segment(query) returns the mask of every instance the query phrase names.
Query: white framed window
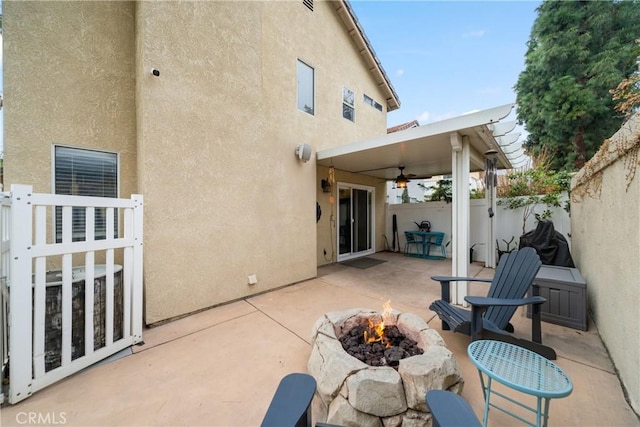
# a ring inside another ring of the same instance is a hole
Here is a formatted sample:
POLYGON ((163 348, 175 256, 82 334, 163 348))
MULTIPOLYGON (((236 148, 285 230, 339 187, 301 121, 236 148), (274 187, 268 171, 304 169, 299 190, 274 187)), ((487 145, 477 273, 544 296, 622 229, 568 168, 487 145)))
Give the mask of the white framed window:
POLYGON ((343 86, 342 92, 343 118, 344 118, 353 122, 355 121, 355 96, 354 92, 347 88, 343 86))
MULTIPOLYGON (((118 153, 76 148, 55 145, 54 150, 54 194, 118 198, 118 153)), ((73 241, 85 241, 85 208, 73 208, 72 215, 73 219, 72 228, 73 241)), ((106 208, 95 208, 95 240, 102 240, 106 238, 106 208)), ((55 209, 55 238, 57 243, 62 240, 62 207, 58 206, 55 209)), ((118 213, 116 208, 114 211, 115 237, 117 237, 118 221, 118 213)))
POLYGON ((301 111, 303 111, 314 116, 314 93, 315 87, 314 89, 315 69, 298 59, 297 62, 297 108, 301 111))
POLYGON ((369 105, 373 107, 382 112, 383 110, 383 108, 381 104, 377 102, 373 99, 365 94, 364 93, 363 98, 364 102, 369 105))

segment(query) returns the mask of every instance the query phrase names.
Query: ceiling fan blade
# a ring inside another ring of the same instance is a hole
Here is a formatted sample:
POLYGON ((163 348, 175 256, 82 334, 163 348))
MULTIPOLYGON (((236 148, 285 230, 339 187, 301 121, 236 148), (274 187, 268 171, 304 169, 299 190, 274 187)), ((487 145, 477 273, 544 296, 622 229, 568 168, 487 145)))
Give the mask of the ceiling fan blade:
POLYGON ((379 171, 389 169, 397 169, 397 166, 390 166, 386 167, 383 167, 371 169, 355 171, 354 173, 362 173, 379 171))

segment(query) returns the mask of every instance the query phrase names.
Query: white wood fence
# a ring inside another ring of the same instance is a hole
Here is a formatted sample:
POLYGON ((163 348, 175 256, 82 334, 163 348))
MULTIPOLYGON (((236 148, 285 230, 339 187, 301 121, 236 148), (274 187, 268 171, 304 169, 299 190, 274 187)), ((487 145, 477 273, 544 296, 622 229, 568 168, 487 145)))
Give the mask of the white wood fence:
POLYGON ((13 404, 29 397, 32 393, 132 345, 142 341, 143 223, 143 197, 135 194, 129 199, 87 197, 32 193, 32 187, 24 185, 12 185, 10 193, 2 193, 0 218, 1 246, 0 275, 2 290, 0 294, 0 350, 3 379, 8 365, 9 374, 8 401, 13 404), (55 366, 45 366, 45 355, 52 352, 45 342, 50 324, 57 324, 61 343, 55 366), (60 307, 51 307, 48 293, 52 285, 47 278, 47 268, 59 270, 56 286, 62 290, 58 298, 60 307), (83 285, 98 283, 95 272, 96 257, 104 261, 103 295, 95 295, 94 286, 83 285), (96 212, 102 213, 104 232, 96 237, 96 212), (94 344, 94 331, 97 327, 103 335, 102 344, 94 344), (73 280, 80 264, 84 273, 83 281, 73 280), (114 297, 114 281, 117 276, 119 300, 114 297), (84 222, 84 233, 78 236, 77 224, 84 222), (124 265, 116 276, 116 259, 124 265), (114 322, 122 326, 114 339, 114 322), (94 310, 96 300, 103 304, 102 309, 94 310), (82 349, 73 341, 79 335, 82 349), (84 314, 82 321, 76 319, 83 308, 84 314), (72 322, 75 313, 76 321, 72 322))
MULTIPOLYGON (((445 242, 451 240, 452 218, 451 204, 443 202, 425 202, 423 203, 391 204, 387 205, 386 214, 386 230, 385 235, 391 250, 393 233, 392 228, 392 217, 396 213, 397 219, 399 242, 396 242, 396 248, 403 250, 405 242, 404 231, 418 229, 414 221, 419 223, 423 220, 429 220, 434 231, 442 231, 446 233, 445 242)), ((509 249, 517 248, 520 237, 523 233, 523 209, 510 210, 498 205, 495 213, 496 217, 496 237, 501 250, 507 250, 507 242, 511 241, 509 249)), ((486 261, 486 250, 485 245, 487 232, 485 219, 488 214, 488 206, 485 199, 470 199, 469 243, 474 247, 474 261, 486 261)), ((563 234, 571 247, 571 223, 569 215, 562 207, 550 209, 554 215, 550 218, 553 222, 555 230, 563 234)), ((527 232, 535 229, 537 222, 532 214, 524 225, 527 232)), ((548 207, 540 204, 536 210, 541 213, 548 207)), ((447 249, 449 257, 452 249, 450 245, 447 249)))

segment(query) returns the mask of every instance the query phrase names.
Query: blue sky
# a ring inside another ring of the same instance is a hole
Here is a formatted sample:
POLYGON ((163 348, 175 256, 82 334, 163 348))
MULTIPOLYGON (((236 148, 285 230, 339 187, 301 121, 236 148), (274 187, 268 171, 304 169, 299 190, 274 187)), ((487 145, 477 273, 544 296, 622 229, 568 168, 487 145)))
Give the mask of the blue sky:
MULTIPOLYGON (((3 93, 3 55, 2 42, 3 44, 2 34, 0 34, 0 93, 3 93)), ((3 133, 4 135, 3 126, 3 111, 5 110, 0 110, 0 155, 3 150, 3 133)), ((2 13, 1 4, 0 6, 0 13, 2 13)))
POLYGON ((401 108, 388 114, 388 127, 417 119, 422 125, 472 112, 515 102, 514 86, 520 73, 524 68, 524 59, 531 28, 537 16, 536 10, 541 1, 380 1, 350 0, 356 15, 401 101, 401 108))

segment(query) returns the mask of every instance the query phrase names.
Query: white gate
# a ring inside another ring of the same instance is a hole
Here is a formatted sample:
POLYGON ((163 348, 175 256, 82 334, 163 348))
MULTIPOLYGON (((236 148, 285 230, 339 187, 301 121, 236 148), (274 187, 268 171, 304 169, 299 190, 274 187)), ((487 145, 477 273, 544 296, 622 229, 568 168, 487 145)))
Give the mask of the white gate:
POLYGON ((134 344, 142 341, 143 221, 143 197, 135 194, 129 199, 87 197, 33 193, 30 186, 12 185, 10 192, 1 195, 1 240, 2 244, 0 308, 2 335, 0 342, 3 376, 8 361, 9 376, 8 401, 13 404, 29 397, 32 393, 134 344))

